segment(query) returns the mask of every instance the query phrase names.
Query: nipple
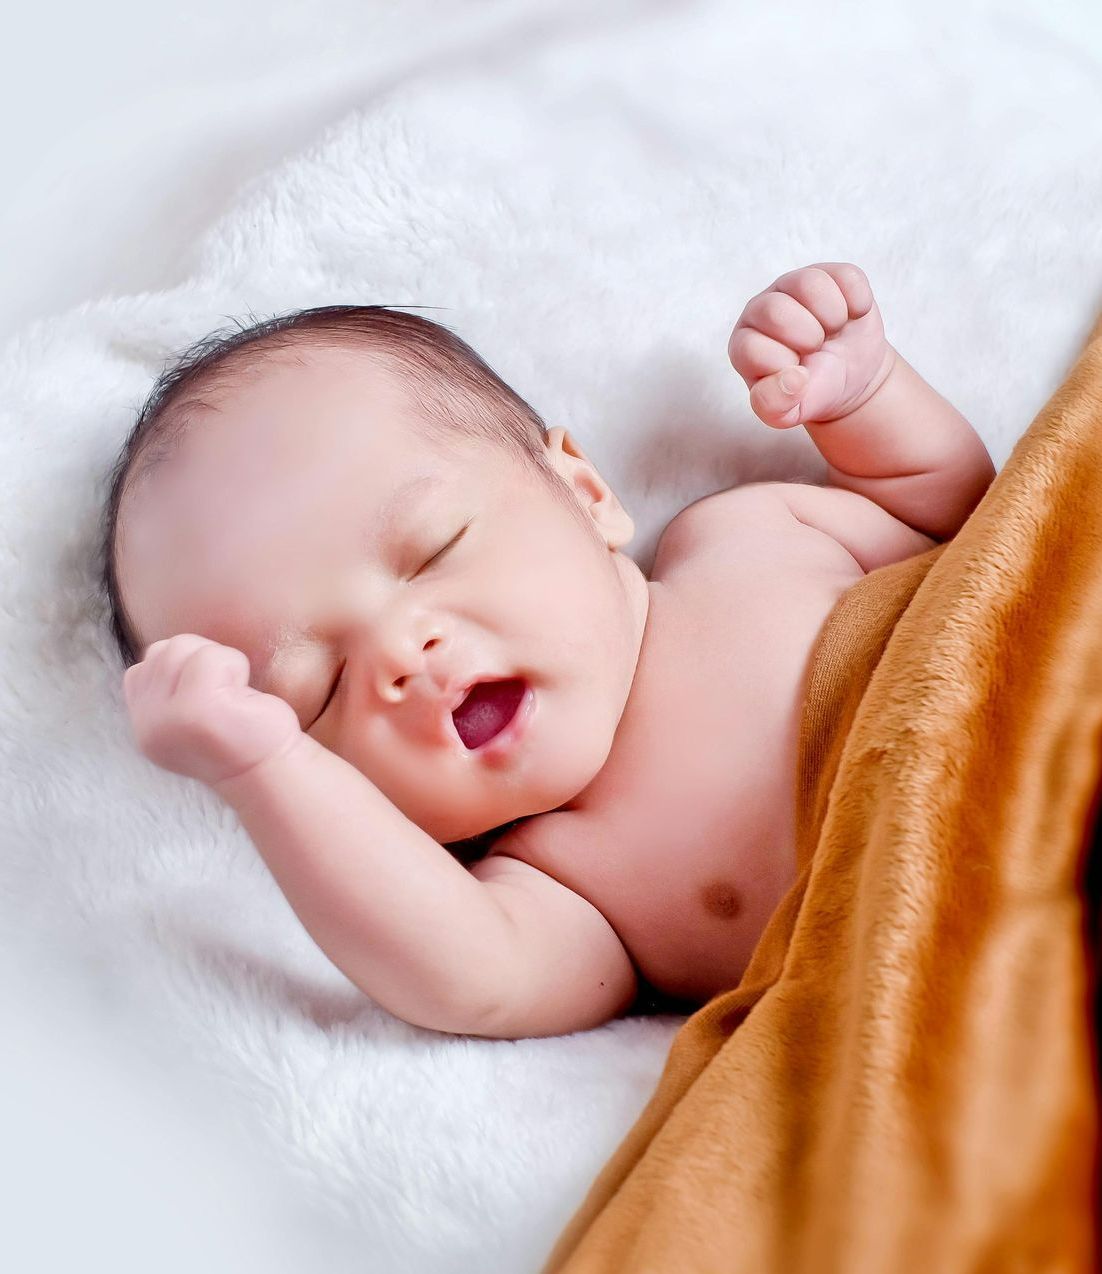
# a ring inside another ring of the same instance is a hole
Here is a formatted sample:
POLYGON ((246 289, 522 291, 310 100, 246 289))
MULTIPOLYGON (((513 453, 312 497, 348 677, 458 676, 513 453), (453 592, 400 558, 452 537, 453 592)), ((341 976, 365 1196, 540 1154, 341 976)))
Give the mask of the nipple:
POLYGON ((723 919, 734 919, 742 909, 741 898, 731 882, 720 879, 707 884, 701 891, 701 899, 706 910, 711 914, 723 919))

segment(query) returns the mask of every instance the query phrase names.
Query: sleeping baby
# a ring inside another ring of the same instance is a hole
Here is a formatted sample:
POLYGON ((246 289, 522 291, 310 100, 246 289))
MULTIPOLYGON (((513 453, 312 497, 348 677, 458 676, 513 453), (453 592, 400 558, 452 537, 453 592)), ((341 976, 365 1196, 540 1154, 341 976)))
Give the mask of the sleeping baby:
POLYGON ((823 263, 786 273, 747 304, 731 335, 728 352, 758 418, 775 429, 803 425, 828 464, 827 486, 762 481, 709 495, 678 513, 662 533, 648 577, 625 552, 634 522, 569 432, 544 422, 447 328, 388 308, 339 306, 302 311, 199 343, 157 382, 113 470, 103 573, 124 663, 123 692, 137 746, 157 765, 203 782, 233 809, 306 929, 329 958, 374 1001, 410 1023, 441 1031, 509 1039, 590 1029, 625 1012, 645 987, 692 1007, 737 984, 770 916, 795 879, 795 765, 805 675, 813 643, 840 596, 867 573, 953 537, 995 476, 990 456, 969 423, 891 348, 865 274, 853 264, 823 263))

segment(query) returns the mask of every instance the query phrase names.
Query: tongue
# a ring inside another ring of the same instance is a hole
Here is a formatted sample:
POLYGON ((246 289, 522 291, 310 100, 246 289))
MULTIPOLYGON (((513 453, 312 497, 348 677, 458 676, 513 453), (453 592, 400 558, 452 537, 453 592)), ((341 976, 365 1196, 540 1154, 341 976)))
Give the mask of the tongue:
POLYGON ((459 707, 452 714, 460 738, 468 749, 477 748, 501 731, 513 717, 524 694, 525 684, 522 680, 510 680, 478 683, 459 707))

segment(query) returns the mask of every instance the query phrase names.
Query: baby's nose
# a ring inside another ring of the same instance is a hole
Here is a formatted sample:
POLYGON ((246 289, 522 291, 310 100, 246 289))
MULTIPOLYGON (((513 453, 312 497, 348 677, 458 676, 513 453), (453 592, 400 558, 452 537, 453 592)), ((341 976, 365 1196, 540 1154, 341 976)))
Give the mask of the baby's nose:
MULTIPOLYGON (((400 702, 414 692, 414 684, 418 676, 423 674, 428 682, 433 680, 425 655, 440 644, 441 636, 434 632, 427 637, 410 643, 404 648, 412 652, 403 660, 400 652, 382 661, 378 676, 380 697, 385 701, 395 703, 400 702)), ((434 683, 433 693, 438 693, 444 688, 434 683)), ((426 684, 425 688, 427 692, 430 687, 426 684)))

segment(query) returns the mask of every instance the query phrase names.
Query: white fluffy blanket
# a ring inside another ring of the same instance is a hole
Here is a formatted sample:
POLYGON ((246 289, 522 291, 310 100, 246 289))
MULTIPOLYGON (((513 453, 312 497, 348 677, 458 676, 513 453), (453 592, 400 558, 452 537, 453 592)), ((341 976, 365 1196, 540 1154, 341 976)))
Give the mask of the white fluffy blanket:
MULTIPOLYGON (((549 1, 502 11, 463 47, 432 59, 398 58, 356 111, 301 154, 250 184, 193 248, 187 283, 163 293, 108 298, 26 328, 1 350, 0 711, 3 727, 0 924, 33 983, 37 948, 62 950, 139 1052, 145 1035, 172 1039, 179 1061, 165 1076, 165 1104, 190 1072, 219 1088, 261 1171, 284 1164, 286 1200, 348 1243, 324 1268, 388 1272, 533 1271, 654 1088, 679 1018, 627 1019, 572 1037, 511 1042, 459 1039, 406 1026, 367 1001, 314 947, 231 814, 201 786, 157 770, 133 749, 95 573, 106 472, 163 360, 227 320, 337 302, 409 304, 460 332, 547 420, 570 427, 637 519, 633 556, 647 569, 659 531, 681 506, 717 488, 766 477, 820 478, 823 465, 802 430, 776 434, 757 422, 724 348, 742 304, 786 269, 821 260, 853 260, 868 272, 896 348, 973 421, 999 465, 1059 380, 1102 300, 1102 33, 1092 3, 881 3, 556 5, 549 1)), ((410 49, 432 6, 410 4, 410 49)))

